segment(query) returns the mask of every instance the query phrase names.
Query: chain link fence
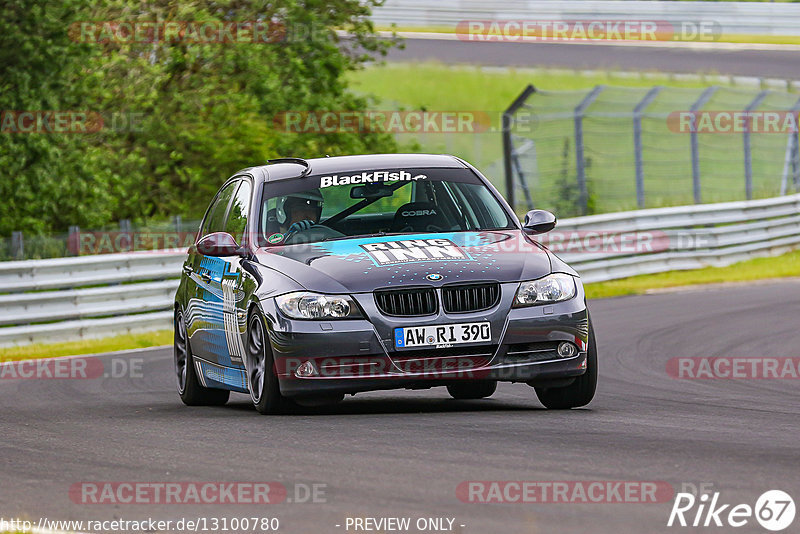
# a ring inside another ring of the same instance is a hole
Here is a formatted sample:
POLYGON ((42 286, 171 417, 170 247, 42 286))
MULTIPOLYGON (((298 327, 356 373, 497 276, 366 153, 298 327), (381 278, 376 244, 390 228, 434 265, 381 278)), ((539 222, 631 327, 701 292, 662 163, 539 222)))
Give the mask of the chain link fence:
POLYGON ((629 88, 599 85, 588 91, 547 92, 528 86, 504 115, 504 155, 507 198, 519 213, 534 208, 549 209, 563 217, 637 209, 773 197, 800 191, 800 162, 797 121, 800 95, 778 91, 714 86, 696 89, 659 87, 629 88))
POLYGON ((100 228, 87 229, 71 225, 68 232, 41 234, 14 232, 9 236, 0 236, 0 261, 40 259, 132 252, 153 250, 187 248, 192 243, 200 224, 200 220, 186 219, 181 216, 173 216, 169 220, 158 222, 153 221, 137 223, 124 218, 117 223, 100 228))

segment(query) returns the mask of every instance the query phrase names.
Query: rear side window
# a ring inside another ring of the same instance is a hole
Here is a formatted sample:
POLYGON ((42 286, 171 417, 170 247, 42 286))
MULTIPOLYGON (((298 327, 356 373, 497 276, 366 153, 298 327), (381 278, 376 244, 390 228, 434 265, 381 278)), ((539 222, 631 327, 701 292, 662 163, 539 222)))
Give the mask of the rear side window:
POLYGON ((233 195, 240 181, 236 181, 229 184, 223 188, 212 203, 209 209, 201 231, 203 236, 216 232, 220 232, 225 231, 225 226, 227 209, 233 195))

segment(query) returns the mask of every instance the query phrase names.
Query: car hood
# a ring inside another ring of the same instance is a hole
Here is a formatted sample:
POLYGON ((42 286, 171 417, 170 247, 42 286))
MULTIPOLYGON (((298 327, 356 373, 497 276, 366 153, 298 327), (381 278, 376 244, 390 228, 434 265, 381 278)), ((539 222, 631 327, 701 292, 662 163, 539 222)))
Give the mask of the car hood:
POLYGON ((354 238, 317 243, 279 246, 260 249, 257 255, 260 264, 278 271, 293 279, 308 290, 327 293, 351 293, 370 292, 377 288, 417 285, 440 285, 450 283, 488 280, 506 282, 540 278, 551 272, 551 261, 548 252, 517 229, 485 232, 432 233, 354 238))

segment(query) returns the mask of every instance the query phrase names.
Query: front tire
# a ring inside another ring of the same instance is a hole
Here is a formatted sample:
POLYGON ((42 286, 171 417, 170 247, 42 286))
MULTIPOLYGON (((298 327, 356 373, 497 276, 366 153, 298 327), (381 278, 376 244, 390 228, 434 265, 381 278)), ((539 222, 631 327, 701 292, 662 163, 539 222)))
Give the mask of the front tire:
POLYGON ((596 391, 598 370, 596 342, 593 327, 590 321, 589 328, 587 355, 587 367, 585 373, 577 377, 571 385, 558 388, 534 388, 541 403, 548 409, 567 409, 580 407, 589 404, 592 400, 596 391))
POLYGON ((253 405, 260 414, 265 415, 281 413, 287 408, 287 400, 280 394, 277 374, 264 320, 258 311, 254 310, 248 323, 248 340, 245 358, 245 364, 247 376, 247 383, 253 405))
POLYGON ((224 405, 229 399, 230 391, 203 387, 198 378, 184 321, 183 312, 179 310, 175 312, 174 323, 174 364, 179 395, 184 404, 190 406, 217 406, 224 405))
POLYGON ((464 382, 451 384, 447 386, 448 393, 455 399, 465 400, 468 399, 478 399, 490 397, 496 391, 497 385, 497 381, 481 381, 479 382, 464 382))

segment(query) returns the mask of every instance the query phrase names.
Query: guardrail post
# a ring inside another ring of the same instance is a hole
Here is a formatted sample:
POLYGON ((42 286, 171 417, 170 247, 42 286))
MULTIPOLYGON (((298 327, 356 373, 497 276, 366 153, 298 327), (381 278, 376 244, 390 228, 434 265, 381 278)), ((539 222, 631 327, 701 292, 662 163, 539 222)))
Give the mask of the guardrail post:
POLYGON ((750 137, 750 124, 749 115, 762 102, 769 92, 768 90, 762 90, 745 109, 745 119, 743 136, 744 152, 745 182, 745 191, 747 200, 752 199, 752 163, 750 137))
POLYGON ((177 233, 181 233, 182 231, 182 219, 181 215, 175 215, 173 219, 174 226, 177 233))
POLYGON ((642 136, 641 122, 643 113, 647 106, 651 103, 661 90, 662 86, 656 86, 651 89, 637 105, 634 109, 633 123, 634 131, 634 145, 637 203, 639 208, 645 208, 645 197, 643 171, 642 136))
POLYGON ((716 86, 712 86, 703 91, 699 98, 694 102, 690 108, 691 114, 691 130, 690 135, 693 188, 694 203, 698 204, 702 203, 699 155, 699 148, 697 126, 696 114, 710 99, 719 88, 716 86))
POLYGON ((513 115, 536 90, 534 86, 529 84, 522 92, 502 114, 502 131, 506 193, 506 199, 512 210, 516 211, 512 156, 514 150, 511 130, 513 126, 513 115))
POLYGON ((579 191, 579 211, 581 215, 586 215, 588 208, 588 189, 586 181, 583 134, 583 118, 586 110, 602 91, 606 87, 603 85, 598 85, 588 94, 574 110, 574 129, 576 152, 576 164, 577 180, 579 191))
POLYGON ((11 247, 10 254, 12 258, 19 260, 24 259, 24 243, 23 232, 19 231, 13 231, 11 237, 11 247))

